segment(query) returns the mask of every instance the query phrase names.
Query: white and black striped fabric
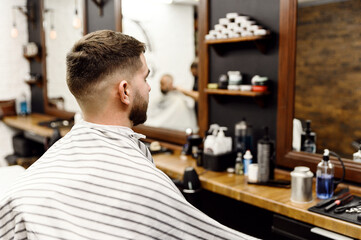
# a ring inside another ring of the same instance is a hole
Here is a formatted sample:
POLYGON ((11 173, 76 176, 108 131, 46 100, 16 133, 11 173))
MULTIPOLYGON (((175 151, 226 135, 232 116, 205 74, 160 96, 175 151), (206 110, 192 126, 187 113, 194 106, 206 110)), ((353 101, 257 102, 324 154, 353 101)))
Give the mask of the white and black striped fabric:
POLYGON ((165 174, 156 168, 151 158, 148 159, 138 146, 138 139, 140 135, 125 127, 96 125, 84 121, 76 124, 68 134, 57 142, 15 182, 12 188, 4 195, 0 197, 0 240, 43 239, 81 240, 85 239, 96 240, 129 239, 202 239, 206 240, 215 239, 255 239, 225 227, 207 216, 195 208, 186 201, 177 188, 165 174))

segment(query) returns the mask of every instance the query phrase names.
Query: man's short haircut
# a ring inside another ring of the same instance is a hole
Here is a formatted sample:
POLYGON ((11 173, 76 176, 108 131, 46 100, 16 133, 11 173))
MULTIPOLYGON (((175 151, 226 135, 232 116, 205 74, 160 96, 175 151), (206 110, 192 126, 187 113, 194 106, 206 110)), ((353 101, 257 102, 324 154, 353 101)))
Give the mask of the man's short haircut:
POLYGON ((145 50, 145 45, 134 38, 127 35, 109 30, 102 30, 93 32, 83 37, 76 43, 68 54, 66 59, 67 69, 67 75, 66 77, 68 86, 71 92, 77 99, 81 99, 92 91, 92 87, 100 81, 104 77, 118 71, 130 77, 143 66, 140 57, 140 56, 145 50))

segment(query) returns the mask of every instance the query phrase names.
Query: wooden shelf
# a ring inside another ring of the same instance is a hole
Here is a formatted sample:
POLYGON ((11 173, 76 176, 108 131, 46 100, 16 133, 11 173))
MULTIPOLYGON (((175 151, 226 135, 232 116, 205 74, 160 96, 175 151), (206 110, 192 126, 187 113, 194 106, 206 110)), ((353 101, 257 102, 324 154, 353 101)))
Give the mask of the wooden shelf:
POLYGON ((244 91, 235 90, 217 89, 205 89, 205 91, 207 94, 224 95, 238 96, 255 97, 259 97, 264 96, 269 94, 269 92, 262 92, 244 91))
POLYGON ((215 44, 231 43, 238 42, 249 41, 253 41, 265 39, 269 38, 270 36, 268 33, 267 35, 257 36, 253 36, 241 37, 235 38, 221 39, 209 40, 205 40, 205 43, 210 45, 215 44))

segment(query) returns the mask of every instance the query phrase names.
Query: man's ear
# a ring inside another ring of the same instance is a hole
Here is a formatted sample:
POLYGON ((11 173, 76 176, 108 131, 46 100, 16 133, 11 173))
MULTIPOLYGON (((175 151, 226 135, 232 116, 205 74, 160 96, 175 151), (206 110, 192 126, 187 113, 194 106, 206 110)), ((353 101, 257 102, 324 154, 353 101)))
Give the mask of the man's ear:
POLYGON ((120 99, 124 104, 129 105, 130 103, 130 95, 129 97, 130 91, 130 87, 129 83, 125 80, 123 80, 119 83, 118 90, 120 98, 120 99))

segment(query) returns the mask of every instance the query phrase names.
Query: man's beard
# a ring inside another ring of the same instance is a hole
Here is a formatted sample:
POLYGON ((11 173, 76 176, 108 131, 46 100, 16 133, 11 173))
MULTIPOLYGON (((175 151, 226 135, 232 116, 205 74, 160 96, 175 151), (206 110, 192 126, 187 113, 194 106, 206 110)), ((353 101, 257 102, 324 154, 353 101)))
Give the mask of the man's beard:
POLYGON ((133 126, 135 126, 144 123, 147 119, 147 112, 148 102, 146 102, 144 98, 140 95, 138 91, 135 93, 134 104, 130 112, 129 119, 133 122, 133 126))

